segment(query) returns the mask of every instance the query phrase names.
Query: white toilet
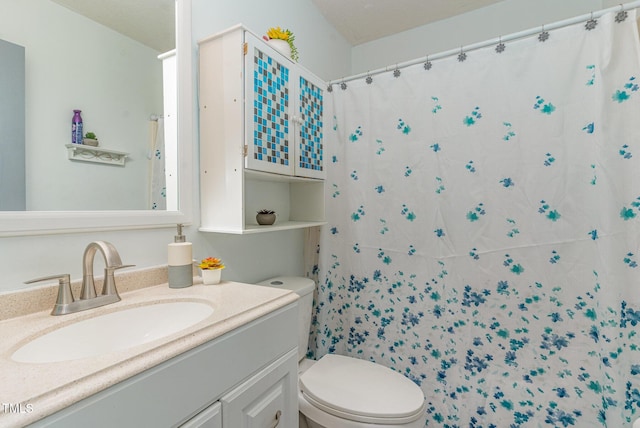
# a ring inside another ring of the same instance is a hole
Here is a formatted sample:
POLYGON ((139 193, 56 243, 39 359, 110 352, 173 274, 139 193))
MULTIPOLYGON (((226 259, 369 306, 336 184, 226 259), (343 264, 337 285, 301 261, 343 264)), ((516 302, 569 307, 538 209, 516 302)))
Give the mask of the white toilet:
POLYGON ((299 305, 299 394, 300 428, 423 428, 426 403, 422 390, 408 378, 384 366, 360 359, 332 354, 325 355, 317 361, 305 359, 308 343, 313 301, 314 280, 300 277, 277 277, 259 283, 259 285, 277 287, 294 291, 300 296, 299 305))

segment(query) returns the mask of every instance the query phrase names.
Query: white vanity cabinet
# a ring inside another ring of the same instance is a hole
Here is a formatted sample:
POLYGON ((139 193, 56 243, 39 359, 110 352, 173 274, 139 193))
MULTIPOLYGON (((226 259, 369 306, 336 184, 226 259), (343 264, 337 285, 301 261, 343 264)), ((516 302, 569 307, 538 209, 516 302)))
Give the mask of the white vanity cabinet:
POLYGON ((72 405, 65 409, 35 423, 33 427, 87 427, 98 428, 125 427, 246 428, 298 427, 297 386, 297 302, 268 314, 241 327, 72 405))
POLYGON ((324 224, 324 188, 325 166, 323 139, 324 125, 324 93, 326 85, 310 72, 274 50, 264 41, 240 25, 199 42, 199 79, 201 231, 233 233, 249 233, 314 226, 324 224), (276 210, 277 220, 273 226, 258 226, 255 217, 257 211, 263 209, 276 210))
POLYGON ((293 427, 297 426, 298 416, 297 405, 292 407, 291 403, 297 401, 297 353, 290 352, 240 385, 181 426, 183 428, 276 428, 293 427))

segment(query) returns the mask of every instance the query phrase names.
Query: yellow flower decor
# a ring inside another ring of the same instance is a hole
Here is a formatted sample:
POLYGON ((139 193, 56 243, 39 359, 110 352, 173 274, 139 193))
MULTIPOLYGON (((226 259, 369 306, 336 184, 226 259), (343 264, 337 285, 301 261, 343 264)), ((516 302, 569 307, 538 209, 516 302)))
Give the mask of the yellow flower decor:
POLYGON ((264 36, 265 40, 278 39, 286 41, 289 45, 291 50, 291 60, 297 61, 299 57, 298 52, 294 44, 295 37, 293 33, 288 29, 283 30, 279 27, 273 27, 268 29, 266 36, 264 36))
POLYGON ((210 270, 223 269, 226 267, 225 266, 219 258, 212 257, 208 257, 208 258, 203 259, 199 265, 199 268, 205 270, 210 270))

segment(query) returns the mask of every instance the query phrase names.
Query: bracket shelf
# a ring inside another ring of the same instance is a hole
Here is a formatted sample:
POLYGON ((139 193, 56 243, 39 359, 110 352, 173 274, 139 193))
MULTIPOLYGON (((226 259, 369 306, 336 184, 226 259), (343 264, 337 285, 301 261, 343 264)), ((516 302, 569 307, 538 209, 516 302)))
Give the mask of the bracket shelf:
POLYGON ((66 144, 68 159, 75 161, 89 162, 124 166, 129 153, 113 150, 90 146, 77 144, 66 144))

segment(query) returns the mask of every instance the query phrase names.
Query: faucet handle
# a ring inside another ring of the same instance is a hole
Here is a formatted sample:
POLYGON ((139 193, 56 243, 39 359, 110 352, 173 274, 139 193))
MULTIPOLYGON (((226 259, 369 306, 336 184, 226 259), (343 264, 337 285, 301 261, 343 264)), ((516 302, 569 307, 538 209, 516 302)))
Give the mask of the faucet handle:
POLYGON ((58 279, 59 284, 58 291, 55 308, 61 305, 66 305, 74 302, 74 298, 71 290, 70 283, 70 274, 57 274, 33 279, 25 282, 25 284, 29 284, 37 282, 49 280, 58 279))
POLYGON ((104 295, 118 295, 117 289, 115 283, 114 271, 120 269, 136 266, 132 264, 131 265, 127 265, 109 266, 105 267, 104 272, 104 281, 103 288, 101 294, 104 295))

